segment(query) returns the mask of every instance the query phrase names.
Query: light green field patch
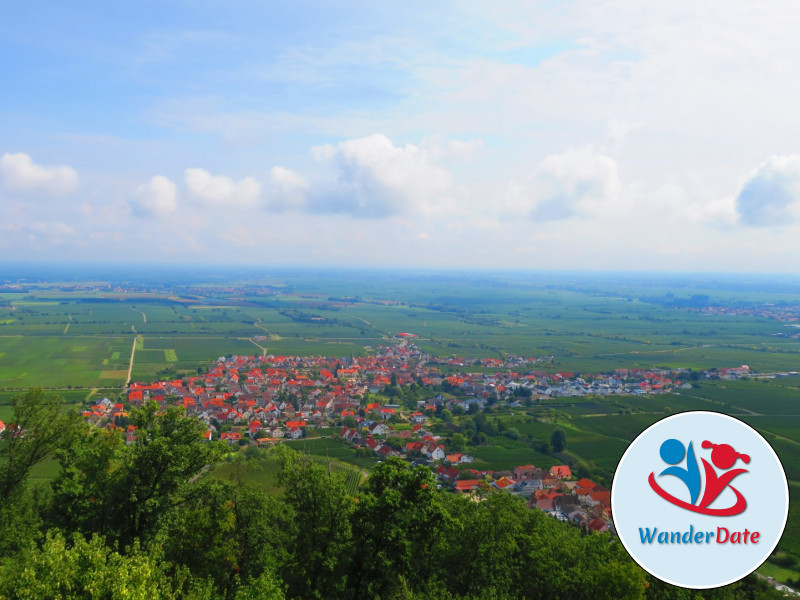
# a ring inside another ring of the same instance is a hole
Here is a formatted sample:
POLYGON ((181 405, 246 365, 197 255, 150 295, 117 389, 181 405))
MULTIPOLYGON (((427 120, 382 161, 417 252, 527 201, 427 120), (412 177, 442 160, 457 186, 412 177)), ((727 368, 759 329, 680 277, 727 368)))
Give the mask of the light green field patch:
POLYGON ((103 365, 107 365, 109 361, 109 359, 105 358, 107 359, 103 359, 102 363, 103 365))
POLYGON ((120 352, 113 352, 112 355, 111 359, 114 360, 119 359, 120 357, 120 352))
POLYGON ((165 349, 164 352, 166 361, 169 362, 177 362, 178 358, 176 353, 174 349, 165 349))
POLYGON ((14 319, 0 319, 0 325, 7 325, 15 323, 17 321, 14 319))
POLYGON ((127 370, 105 370, 100 373, 100 379, 125 379, 127 376, 127 370))
POLYGON ((73 352, 83 352, 87 350, 88 346, 81 345, 77 345, 75 346, 71 346, 70 349, 73 352))
POLYGON ((232 306, 212 305, 208 306, 202 305, 191 305, 187 308, 194 309, 202 309, 206 310, 215 309, 235 309, 239 307, 232 306))
POLYGON ((13 301, 13 306, 55 306, 61 304, 56 301, 38 301, 40 300, 32 301, 24 301, 18 300, 13 301))

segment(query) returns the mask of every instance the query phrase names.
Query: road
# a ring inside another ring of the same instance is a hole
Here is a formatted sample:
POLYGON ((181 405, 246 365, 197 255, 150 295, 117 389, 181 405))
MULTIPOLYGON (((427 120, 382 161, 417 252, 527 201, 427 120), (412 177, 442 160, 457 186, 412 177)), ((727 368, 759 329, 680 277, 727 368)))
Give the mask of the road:
POLYGON ((131 380, 132 370, 134 363, 135 352, 137 343, 140 336, 136 335, 138 336, 134 336, 131 355, 129 365, 126 382, 125 383, 125 387, 127 387, 131 380))

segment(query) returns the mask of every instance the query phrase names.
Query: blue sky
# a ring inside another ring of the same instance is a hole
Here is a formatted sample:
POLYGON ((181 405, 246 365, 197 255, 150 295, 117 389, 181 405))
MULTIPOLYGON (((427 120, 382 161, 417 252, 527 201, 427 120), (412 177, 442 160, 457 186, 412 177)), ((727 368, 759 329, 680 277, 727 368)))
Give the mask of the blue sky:
POLYGON ((638 270, 798 272, 800 245, 800 48, 795 41, 800 15, 792 3, 684 2, 646 5, 636 1, 402 3, 210 1, 70 3, 32 1, 7 5, 0 28, 0 257, 6 261, 195 262, 276 265, 482 267, 638 270))

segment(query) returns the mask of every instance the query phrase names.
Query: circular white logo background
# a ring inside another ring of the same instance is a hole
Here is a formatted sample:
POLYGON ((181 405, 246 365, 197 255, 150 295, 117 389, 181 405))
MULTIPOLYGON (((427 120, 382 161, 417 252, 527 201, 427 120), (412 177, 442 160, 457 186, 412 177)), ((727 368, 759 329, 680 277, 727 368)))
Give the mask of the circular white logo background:
POLYGON ((682 587, 701 589, 722 586, 736 581, 755 570, 772 552, 780 540, 788 515, 789 498, 786 477, 777 455, 763 437, 748 425, 732 417, 718 413, 697 411, 677 414, 657 422, 640 434, 626 450, 616 470, 611 493, 612 513, 616 531, 629 554, 642 568, 665 582, 682 587))

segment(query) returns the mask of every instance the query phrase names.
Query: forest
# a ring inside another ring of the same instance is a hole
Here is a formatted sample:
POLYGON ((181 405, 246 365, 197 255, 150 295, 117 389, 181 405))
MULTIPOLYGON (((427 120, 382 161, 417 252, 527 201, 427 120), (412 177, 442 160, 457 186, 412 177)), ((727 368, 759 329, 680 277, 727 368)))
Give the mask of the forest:
MULTIPOLYGON (((225 444, 203 441, 201 422, 172 407, 163 411, 154 403, 132 411, 129 422, 137 428, 137 440, 129 446, 120 430, 89 426, 71 411, 63 411, 63 399, 35 388, 12 398, 13 417, 0 437, 0 597, 12 599, 74 598, 109 599, 169 598, 180 599, 418 599, 607 598, 732 599, 781 597, 779 593, 752 576, 731 586, 703 592, 672 587, 648 575, 630 559, 618 541, 607 534, 589 533, 527 508, 521 500, 505 493, 488 493, 476 499, 438 490, 431 470, 392 458, 380 463, 354 494, 341 474, 282 444, 268 451, 280 462, 281 495, 269 495, 240 478, 224 481, 203 475, 230 450, 225 444), (53 457, 59 462, 58 474, 46 483, 31 480, 33 467, 53 457)), ((257 460, 242 453, 235 461, 257 460)))

